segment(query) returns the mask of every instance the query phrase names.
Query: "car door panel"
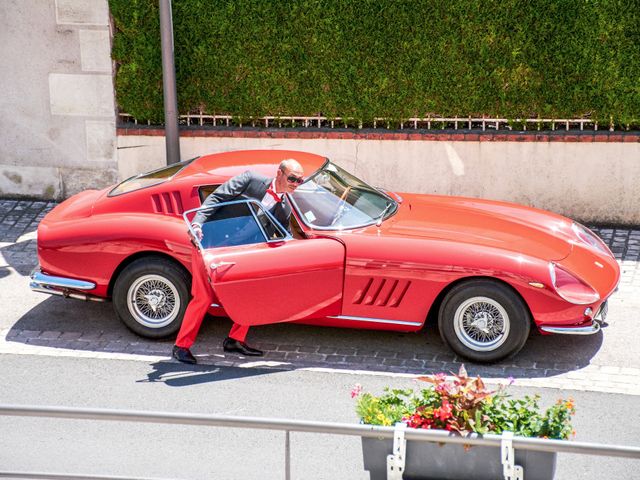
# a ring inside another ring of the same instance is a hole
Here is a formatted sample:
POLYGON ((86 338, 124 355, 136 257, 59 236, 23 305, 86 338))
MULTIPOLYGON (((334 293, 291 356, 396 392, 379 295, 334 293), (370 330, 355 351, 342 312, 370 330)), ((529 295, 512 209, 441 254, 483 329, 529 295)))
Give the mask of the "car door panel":
POLYGON ((243 325, 258 325, 299 320, 316 317, 340 314, 341 308, 344 272, 344 246, 338 240, 323 238, 310 239, 290 239, 286 241, 204 249, 203 256, 213 290, 227 313, 234 322, 243 325))

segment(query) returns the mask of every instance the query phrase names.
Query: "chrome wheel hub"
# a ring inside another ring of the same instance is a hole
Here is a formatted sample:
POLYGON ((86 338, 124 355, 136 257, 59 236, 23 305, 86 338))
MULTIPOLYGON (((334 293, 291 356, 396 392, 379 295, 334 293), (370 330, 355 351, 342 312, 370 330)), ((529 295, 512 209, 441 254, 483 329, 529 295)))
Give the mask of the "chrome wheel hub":
POLYGON ((153 289, 150 293, 143 295, 151 309, 155 312, 160 309, 165 305, 167 297, 163 291, 157 289, 153 289))
POLYGON ((508 337, 510 326, 509 316, 502 305, 489 297, 473 297, 462 303, 457 309, 454 316, 454 330, 459 340, 467 347, 476 351, 493 351, 503 344, 508 337))
POLYGON ((177 317, 180 306, 180 296, 174 284, 165 277, 158 275, 151 274, 140 277, 130 286, 127 296, 127 305, 130 312, 137 322, 146 327, 153 328, 160 328, 169 324, 177 317))
POLYGON ((470 325, 481 331, 485 334, 489 334, 489 330, 488 326, 493 323, 493 318, 486 312, 478 312, 474 317, 470 325))

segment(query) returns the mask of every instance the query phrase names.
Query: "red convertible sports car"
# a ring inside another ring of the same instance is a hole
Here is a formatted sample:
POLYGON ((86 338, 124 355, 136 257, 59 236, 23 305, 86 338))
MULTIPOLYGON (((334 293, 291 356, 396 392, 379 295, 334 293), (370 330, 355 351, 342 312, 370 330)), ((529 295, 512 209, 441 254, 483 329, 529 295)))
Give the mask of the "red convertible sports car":
POLYGON ((130 178, 112 188, 82 192, 60 204, 45 217, 38 229, 39 267, 32 274, 32 290, 88 300, 112 299, 117 315, 131 330, 145 337, 160 338, 176 334, 190 296, 190 260, 192 249, 185 221, 215 188, 231 177, 249 170, 273 177, 282 159, 294 158, 305 168, 305 181, 288 199, 292 208, 290 233, 255 201, 243 200, 222 206, 204 227, 203 251, 217 300, 209 313, 229 316, 237 323, 249 325, 283 322, 410 332, 420 330, 428 319, 437 319, 441 337, 459 355, 478 362, 491 362, 513 355, 523 347, 532 325, 544 333, 584 335, 598 332, 607 311, 607 299, 616 288, 621 274, 618 264, 605 244, 587 228, 562 216, 524 206, 478 199, 390 192, 369 185, 320 155, 289 151, 239 151, 204 156, 130 178))

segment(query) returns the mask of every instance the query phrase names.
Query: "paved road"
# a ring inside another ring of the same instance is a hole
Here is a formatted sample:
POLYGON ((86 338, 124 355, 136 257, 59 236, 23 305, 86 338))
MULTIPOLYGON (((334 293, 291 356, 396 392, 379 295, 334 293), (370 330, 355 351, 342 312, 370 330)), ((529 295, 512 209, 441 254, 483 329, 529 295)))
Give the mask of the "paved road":
MULTIPOLYGON (((433 326, 416 335, 287 325, 276 325, 252 329, 250 340, 268 353, 257 361, 223 353, 220 344, 230 327, 227 319, 210 318, 203 327, 195 351, 203 365, 187 371, 180 365, 166 361, 173 341, 151 342, 135 336, 116 320, 110 304, 86 303, 33 293, 28 290, 28 274, 35 264, 35 229, 38 222, 54 203, 0 200, 0 290, 2 297, 0 316, 0 402, 222 413, 342 421, 356 421, 348 393, 355 379, 374 391, 387 384, 401 384, 416 374, 458 370, 460 362, 443 344, 433 326)), ((640 229, 598 228, 597 232, 607 241, 621 263, 623 274, 619 292, 610 300, 608 326, 598 335, 584 337, 532 335, 521 353, 514 359, 490 366, 466 364, 468 372, 497 380, 514 377, 520 389, 534 388, 547 399, 572 395, 578 400, 577 439, 618 443, 639 444, 629 426, 640 424, 637 405, 640 392, 637 315, 640 304, 640 229)), ((275 433, 251 434, 226 431, 214 436, 205 430, 106 424, 97 432, 94 426, 50 420, 0 419, 0 470, 11 466, 52 467, 52 454, 65 460, 57 466, 82 467, 79 471, 180 478, 205 478, 213 465, 222 478, 282 478, 282 439, 275 433), (253 461, 244 463, 236 454, 244 451, 247 438, 254 442, 253 461), (165 461, 186 448, 186 453, 174 461, 165 461), (232 467, 243 474, 236 477, 232 467), (29 456, 38 452, 38 461, 29 456)), ((310 439, 301 434, 294 445, 294 471, 305 473, 293 478, 363 478, 358 442, 310 439)), ((640 478, 631 468, 632 463, 614 459, 586 460, 569 456, 559 464, 559 478, 640 478)))
MULTIPOLYGON (((354 402, 348 394, 356 382, 362 384, 365 390, 380 393, 385 385, 410 389, 414 384, 411 379, 391 374, 380 375, 229 367, 206 365, 191 367, 167 361, 138 361, 16 355, 0 355, 3 374, 0 378, 0 403, 74 406, 79 407, 131 409, 296 419, 355 423, 354 402)), ((242 430, 67 420, 0 418, 0 471, 23 469, 181 479, 241 479, 280 480, 284 478, 284 435, 280 432, 258 432, 242 430)), ((561 396, 574 398, 578 408, 574 424, 577 431, 576 440, 640 446, 640 439, 634 426, 640 424, 637 396, 518 387, 516 382, 510 391, 517 396, 535 392, 542 393, 542 403, 548 406, 561 396)), ((332 479, 364 480, 368 478, 363 469, 361 448, 358 438, 295 433, 291 437, 293 479, 317 480, 332 479)), ((559 455, 556 480, 640 479, 640 460, 559 455)))
MULTIPOLYGON (((0 262, 0 289, 3 299, 3 310, 0 314, 0 353, 37 353, 44 350, 48 354, 98 356, 105 352, 144 355, 169 355, 172 341, 148 341, 134 335, 116 320, 111 304, 87 303, 29 292, 27 275, 36 263, 35 232, 38 221, 54 203, 0 200, 0 254, 4 260, 4 267, 0 262)), ((467 362, 468 372, 494 378, 514 377, 530 385, 640 395, 640 355, 638 351, 638 312, 640 305, 640 229, 599 228, 595 229, 611 247, 623 267, 620 289, 610 300, 608 326, 599 334, 591 336, 543 336, 533 331, 523 350, 513 359, 489 367, 467 362)), ((427 326, 424 332, 408 334, 326 328, 286 324, 253 328, 249 340, 267 351, 264 361, 277 368, 315 367, 414 374, 458 370, 460 362, 442 342, 434 326, 427 326)), ((240 366, 247 359, 225 356, 220 343, 231 325, 227 319, 211 318, 206 321, 194 350, 202 362, 222 366, 240 366)))

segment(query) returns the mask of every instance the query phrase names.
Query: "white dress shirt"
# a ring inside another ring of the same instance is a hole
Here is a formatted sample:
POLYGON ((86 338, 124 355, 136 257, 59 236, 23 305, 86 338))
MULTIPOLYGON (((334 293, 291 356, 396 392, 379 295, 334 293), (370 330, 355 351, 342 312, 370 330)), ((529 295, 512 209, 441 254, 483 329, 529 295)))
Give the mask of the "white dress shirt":
POLYGON ((275 177, 272 181, 270 186, 261 201, 262 205, 269 211, 277 202, 281 202, 283 197, 284 193, 277 193, 275 187, 275 177))

